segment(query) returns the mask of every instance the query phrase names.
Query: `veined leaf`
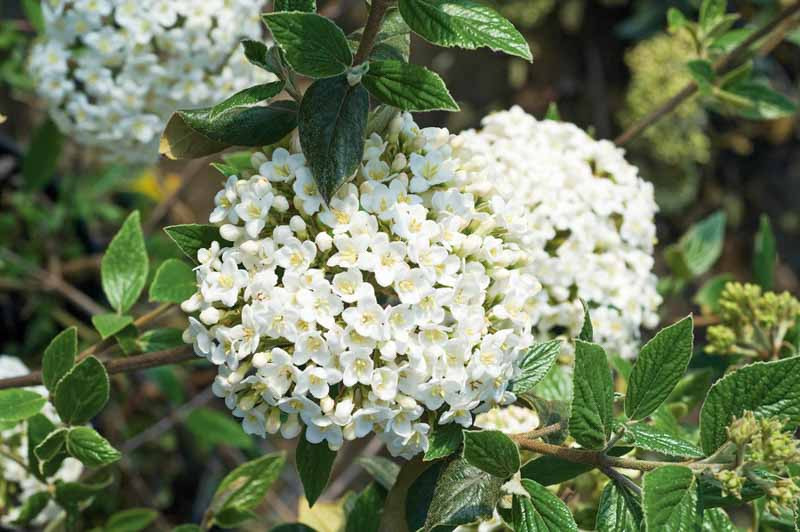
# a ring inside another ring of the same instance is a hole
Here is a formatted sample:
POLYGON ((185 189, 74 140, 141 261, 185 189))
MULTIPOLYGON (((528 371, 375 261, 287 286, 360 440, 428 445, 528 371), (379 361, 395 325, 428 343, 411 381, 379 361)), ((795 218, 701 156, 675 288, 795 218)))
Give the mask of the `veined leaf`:
POLYGON ((5 422, 18 422, 38 414, 47 401, 45 397, 31 390, 12 388, 13 389, 0 390, 0 421, 5 422))
POLYGON ((210 247, 213 242, 221 240, 218 227, 210 224, 185 224, 183 225, 174 225, 165 227, 164 230, 170 238, 179 248, 182 252, 194 262, 197 263, 197 251, 200 249, 206 249, 210 247))
POLYGON ((149 301, 180 303, 189 298, 196 292, 197 288, 196 276, 193 270, 188 264, 181 260, 175 259, 166 259, 157 270, 151 283, 149 290, 149 301))
POLYGON ((455 526, 472 522, 482 518, 490 517, 501 495, 501 487, 504 481, 471 465, 464 459, 455 459, 445 466, 438 478, 433 494, 425 523, 425 529, 430 530, 440 525, 455 526))
POLYGON ((640 499, 626 487, 612 480, 607 483, 600 497, 595 527, 598 532, 639 532, 642 527, 643 514, 640 499))
POLYGON ((428 461, 440 459, 448 456, 457 451, 463 442, 462 427, 456 423, 450 423, 442 425, 437 425, 433 428, 429 437, 429 446, 423 457, 423 461, 428 461))
POLYGON ((459 107, 452 98, 443 80, 435 73, 421 66, 411 64, 397 60, 387 60, 383 61, 371 61, 367 72, 363 78, 363 83, 373 97, 385 104, 407 111, 421 111, 444 110, 457 111, 459 107))
POLYGON ((531 480, 523 479, 521 484, 529 494, 530 498, 514 494, 512 502, 512 514, 515 532, 562 532, 579 531, 570 510, 562 500, 541 485, 531 480))
POLYGON ((147 279, 149 264, 140 222, 140 216, 138 211, 134 211, 128 217, 110 243, 101 261, 101 278, 103 290, 112 307, 119 313, 126 312, 138 299, 147 279))
POLYGON ((612 429, 613 416, 612 412, 613 394, 612 378, 605 351, 599 345, 576 339, 575 360, 575 368, 573 378, 574 397, 573 398, 569 425, 571 434, 579 444, 590 449, 602 449, 606 444, 612 429))
POLYGON ((287 61, 295 71, 303 75, 315 78, 323 78, 336 76, 345 72, 352 62, 352 55, 344 33, 334 22, 323 16, 312 13, 294 12, 276 12, 263 15, 263 19, 270 30, 276 42, 284 52, 287 61))
POLYGON ((95 356, 89 356, 70 370, 59 382, 56 388, 54 403, 56 409, 63 422, 72 425, 79 425, 87 422, 102 410, 109 397, 109 382, 105 367, 95 356))
POLYGON ((516 394, 523 393, 530 390, 544 378, 552 367, 560 351, 562 344, 561 340, 553 340, 546 342, 540 342, 533 345, 520 359, 518 363, 520 369, 520 373, 512 382, 509 389, 516 394))
POLYGON ((468 430, 463 432, 464 445, 463 458, 472 465, 494 476, 506 479, 515 474, 520 469, 520 455, 516 444, 507 436, 500 431, 494 430, 468 430))
POLYGON ((66 433, 66 448, 68 453, 73 457, 79 460, 85 465, 89 467, 99 467, 117 461, 121 456, 120 452, 115 449, 109 442, 93 429, 89 427, 74 427, 66 433))
POLYGON ((638 448, 663 454, 669 456, 699 458, 704 456, 703 452, 694 444, 651 426, 641 423, 628 425, 627 433, 633 438, 631 444, 638 448))
POLYGON ((44 352, 42 364, 42 380, 47 389, 52 393, 60 379, 73 367, 78 348, 77 337, 77 330, 74 326, 63 331, 52 340, 44 352))
POLYGON ((122 315, 111 313, 107 314, 101 314, 92 316, 91 320, 94 327, 99 332, 102 339, 106 339, 118 333, 133 322, 133 318, 128 315, 122 315))
POLYGON ((309 443, 304 434, 299 438, 296 453, 296 465, 304 490, 306 498, 311 508, 324 490, 328 483, 336 455, 335 451, 330 450, 326 441, 316 444, 309 443))
POLYGON ((698 492, 695 478, 690 468, 679 466, 664 466, 644 474, 643 489, 644 515, 647 530, 670 532, 681 532, 695 529, 699 526, 698 503, 698 492))

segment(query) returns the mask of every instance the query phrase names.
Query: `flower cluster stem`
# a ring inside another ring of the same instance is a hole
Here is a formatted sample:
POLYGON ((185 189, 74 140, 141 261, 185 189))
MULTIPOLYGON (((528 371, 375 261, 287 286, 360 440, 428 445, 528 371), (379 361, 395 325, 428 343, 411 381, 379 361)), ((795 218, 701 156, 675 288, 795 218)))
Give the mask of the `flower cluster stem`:
MULTIPOLYGON (((752 34, 729 53, 721 57, 713 65, 714 73, 722 73, 729 69, 739 59, 746 54, 753 45, 776 30, 783 26, 783 22, 800 12, 800 0, 782 10, 778 15, 752 34)), ((616 145, 623 146, 636 137, 659 120, 674 110, 698 91, 698 85, 694 82, 690 82, 680 91, 662 105, 633 124, 614 140, 616 145)), ((757 52, 762 55, 771 51, 772 47, 763 47, 757 52)), ((777 46, 779 40, 772 45, 777 46)))
POLYGON ((363 31, 359 46, 354 59, 353 65, 357 66, 365 62, 368 58, 375 44, 376 39, 381 27, 384 16, 390 5, 389 0, 373 0, 370 9, 367 21, 363 31))

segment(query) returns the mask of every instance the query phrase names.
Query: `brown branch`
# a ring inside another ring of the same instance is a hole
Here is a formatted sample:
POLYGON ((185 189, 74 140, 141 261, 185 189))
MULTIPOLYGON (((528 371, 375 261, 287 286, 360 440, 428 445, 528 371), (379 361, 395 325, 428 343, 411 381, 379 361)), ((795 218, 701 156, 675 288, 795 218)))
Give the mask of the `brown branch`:
MULTIPOLYGON (((754 32, 732 51, 718 59, 713 65, 714 73, 722 73, 727 70, 757 42, 781 26, 785 20, 800 12, 800 1, 782 10, 778 15, 758 30, 754 32)), ((683 89, 658 108, 636 122, 614 140, 615 145, 623 146, 666 115, 674 110, 698 91, 698 85, 692 81, 687 84, 683 89)), ((765 47, 758 51, 763 55, 770 52, 773 47, 765 47)), ((779 41, 772 46, 777 46, 779 41)))
POLYGON ((373 0, 370 9, 367 21, 363 31, 359 46, 354 59, 353 65, 356 66, 366 61, 369 57, 382 24, 383 18, 389 6, 389 0, 373 0))
MULTIPOLYGON (((129 357, 111 360, 104 363, 106 369, 109 374, 125 373, 147 368, 180 363, 197 357, 188 345, 165 350, 148 353, 129 357)), ((12 378, 0 379, 0 390, 11 388, 33 386, 42 384, 42 376, 41 371, 35 371, 26 375, 12 378)))

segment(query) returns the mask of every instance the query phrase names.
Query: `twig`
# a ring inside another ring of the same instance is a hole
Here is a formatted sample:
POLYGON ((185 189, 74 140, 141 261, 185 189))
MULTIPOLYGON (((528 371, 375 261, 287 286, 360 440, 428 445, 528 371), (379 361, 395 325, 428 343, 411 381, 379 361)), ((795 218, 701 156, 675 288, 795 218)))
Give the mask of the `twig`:
POLYGON ((566 428, 567 423, 564 421, 562 421, 557 423, 539 428, 533 431, 520 435, 518 436, 527 439, 537 439, 560 431, 566 428))
MULTIPOLYGON (((749 50, 751 46, 780 26, 787 19, 800 12, 800 1, 782 10, 777 16, 749 36, 732 51, 718 59, 713 65, 714 73, 720 73, 732 66, 735 61, 749 50)), ((615 145, 623 146, 666 115, 672 111, 697 92, 698 88, 697 84, 692 81, 680 91, 661 106, 642 118, 632 125, 614 140, 615 145)), ((758 51, 762 54, 768 53, 772 48, 765 47, 758 51)))
POLYGON ((629 477, 610 467, 603 466, 600 469, 606 476, 629 489, 639 496, 641 496, 642 492, 641 488, 629 477))
MULTIPOLYGON (((150 312, 145 314, 134 320, 133 325, 137 328, 141 328, 146 325, 148 325, 167 311, 175 307, 170 303, 163 303, 150 312)), ((113 337, 107 339, 92 345, 81 352, 77 358, 78 362, 91 355, 102 351, 114 345, 115 341, 113 337)))
MULTIPOLYGON (((104 363, 106 369, 109 374, 124 373, 152 367, 174 364, 197 358, 189 345, 175 348, 133 356, 127 358, 110 360, 104 363)), ((35 371, 26 375, 12 378, 0 379, 0 390, 10 388, 33 386, 42 384, 42 376, 41 371, 35 371)))
POLYGON ((384 16, 389 6, 388 0, 373 0, 370 9, 367 21, 363 31, 359 46, 354 59, 353 65, 356 66, 366 61, 369 57, 380 29, 384 16))

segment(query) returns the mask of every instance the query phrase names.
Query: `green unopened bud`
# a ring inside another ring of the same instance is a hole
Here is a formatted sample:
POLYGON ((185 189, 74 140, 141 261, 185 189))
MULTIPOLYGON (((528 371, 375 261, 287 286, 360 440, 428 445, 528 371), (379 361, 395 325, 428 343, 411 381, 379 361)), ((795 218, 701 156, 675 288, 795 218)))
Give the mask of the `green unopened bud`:
POLYGON ((738 446, 743 445, 750 442, 754 435, 758 433, 760 429, 760 424, 751 411, 745 411, 742 417, 735 419, 728 428, 728 436, 730 440, 738 446))
POLYGON ((723 470, 718 472, 713 476, 720 482, 722 489, 723 495, 729 495, 741 499, 741 490, 744 484, 745 479, 737 470, 723 470))

